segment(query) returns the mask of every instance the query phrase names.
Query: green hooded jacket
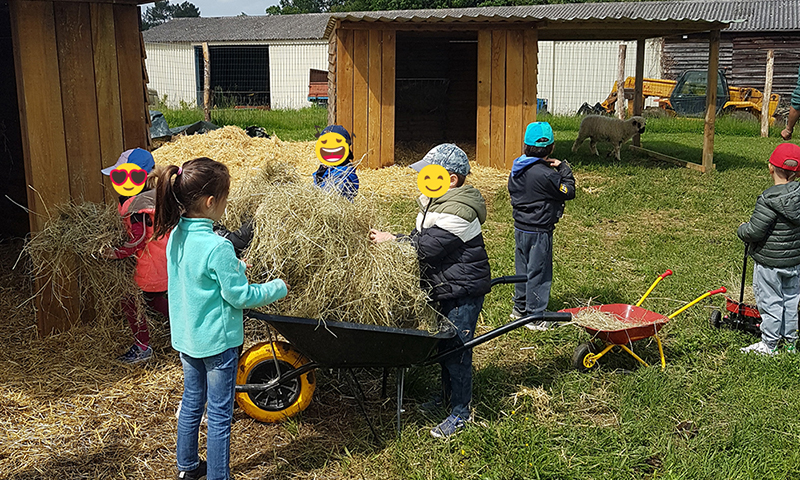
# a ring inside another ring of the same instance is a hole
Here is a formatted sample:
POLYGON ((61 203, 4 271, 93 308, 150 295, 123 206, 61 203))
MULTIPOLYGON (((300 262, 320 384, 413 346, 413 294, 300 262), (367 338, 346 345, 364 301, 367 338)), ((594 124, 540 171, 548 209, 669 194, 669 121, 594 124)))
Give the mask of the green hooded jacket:
POLYGON ((749 253, 757 263, 771 267, 789 267, 800 265, 800 182, 791 182, 786 184, 773 186, 764 191, 758 198, 750 221, 739 226, 737 234, 740 239, 749 244, 749 253))

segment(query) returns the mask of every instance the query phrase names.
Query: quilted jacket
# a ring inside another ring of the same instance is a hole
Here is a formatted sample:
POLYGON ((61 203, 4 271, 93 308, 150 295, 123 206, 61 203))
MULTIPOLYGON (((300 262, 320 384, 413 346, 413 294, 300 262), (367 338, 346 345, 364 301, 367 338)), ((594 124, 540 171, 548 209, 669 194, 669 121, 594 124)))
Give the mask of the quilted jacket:
POLYGON ((790 267, 800 264, 800 183, 796 182, 772 186, 766 190, 758 197, 754 211, 749 222, 740 225, 737 231, 739 238, 749 244, 749 253, 757 263, 770 267, 790 267))

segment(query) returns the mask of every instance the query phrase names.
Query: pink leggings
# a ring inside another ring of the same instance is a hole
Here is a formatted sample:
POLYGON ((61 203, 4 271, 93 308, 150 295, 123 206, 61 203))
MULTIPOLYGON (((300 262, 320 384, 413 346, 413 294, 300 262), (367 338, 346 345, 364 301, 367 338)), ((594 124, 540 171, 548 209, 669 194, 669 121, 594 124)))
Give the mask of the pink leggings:
MULTIPOLYGON (((122 308, 137 343, 142 346, 149 346, 150 336, 147 321, 147 317, 145 313, 139 314, 136 301, 131 296, 122 300, 122 308)), ((165 296, 165 292, 143 292, 145 303, 154 310, 162 314, 165 318, 169 319, 168 301, 165 296)))

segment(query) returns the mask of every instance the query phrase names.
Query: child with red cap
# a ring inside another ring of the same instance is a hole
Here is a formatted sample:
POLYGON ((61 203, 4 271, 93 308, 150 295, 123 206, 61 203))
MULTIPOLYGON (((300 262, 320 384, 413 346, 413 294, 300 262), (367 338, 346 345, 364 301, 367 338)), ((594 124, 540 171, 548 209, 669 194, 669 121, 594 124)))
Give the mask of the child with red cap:
POLYGON ((748 245, 748 254, 754 259, 753 285, 757 306, 762 318, 760 341, 740 350, 746 353, 751 352, 771 356, 777 354, 780 341, 784 342, 786 352, 795 353, 798 327, 798 304, 800 300, 800 183, 794 181, 800 169, 800 146, 783 142, 776 148, 769 159, 769 169, 774 185, 763 192, 758 198, 750 221, 739 226, 737 236, 748 245))

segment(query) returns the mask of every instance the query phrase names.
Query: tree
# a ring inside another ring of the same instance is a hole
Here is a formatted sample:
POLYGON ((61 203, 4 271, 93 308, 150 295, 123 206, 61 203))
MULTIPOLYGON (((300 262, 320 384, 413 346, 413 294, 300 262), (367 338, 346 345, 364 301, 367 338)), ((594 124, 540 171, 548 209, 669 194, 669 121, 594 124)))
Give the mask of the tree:
POLYGON ((200 11, 198 7, 188 1, 178 4, 171 5, 168 0, 161 0, 155 2, 153 6, 146 9, 142 16, 142 30, 146 30, 150 28, 164 23, 173 18, 190 17, 200 17, 200 11))

